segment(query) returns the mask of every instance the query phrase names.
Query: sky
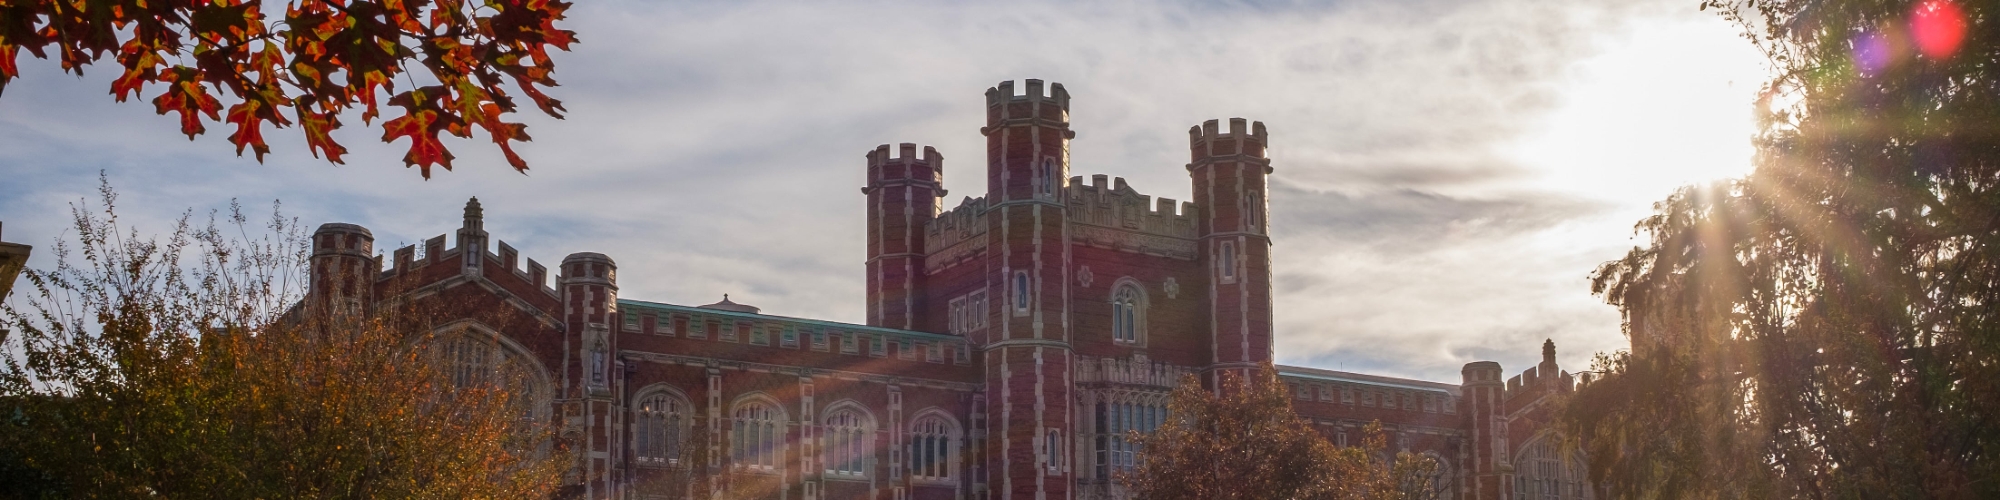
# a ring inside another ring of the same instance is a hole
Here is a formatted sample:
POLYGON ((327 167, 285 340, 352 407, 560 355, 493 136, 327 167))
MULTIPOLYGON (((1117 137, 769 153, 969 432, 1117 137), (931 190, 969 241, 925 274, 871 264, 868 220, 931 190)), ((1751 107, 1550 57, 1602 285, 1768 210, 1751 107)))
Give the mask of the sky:
POLYGON ((177 214, 225 209, 236 199, 258 211, 281 199, 283 213, 310 225, 346 221, 371 228, 381 253, 455 230, 466 198, 480 197, 490 234, 549 266, 573 252, 594 251, 618 260, 622 297, 697 306, 730 296, 778 315, 856 322, 863 320, 864 154, 879 144, 909 142, 936 147, 945 157, 946 207, 982 190, 983 91, 1001 81, 1034 78, 1063 83, 1072 95, 1072 175, 1125 177, 1141 193, 1187 201, 1186 129, 1205 120, 1244 117, 1269 126, 1278 362, 1455 383, 1463 363, 1491 359, 1516 372, 1539 361, 1541 341, 1553 338, 1565 369, 1586 370, 1593 353, 1625 347, 1616 310, 1589 293, 1589 271, 1637 245, 1631 226, 1677 186, 1748 172, 1753 101, 1764 75, 1763 58, 1730 25, 1686 0, 1365 0, 1218 3, 1165 1, 831 2, 576 0, 565 23, 583 42, 556 56, 557 96, 570 111, 563 121, 522 113, 534 142, 515 147, 533 166, 525 175, 513 172, 483 138, 447 140, 457 168, 425 180, 400 162, 405 143, 385 144, 355 116, 337 137, 351 152, 339 167, 311 157, 296 129, 266 132, 273 150, 263 163, 236 155, 221 124, 191 142, 145 101, 113 102, 109 60, 80 78, 25 55, 0 104, 0 239, 36 246, 30 267, 48 268, 74 205, 94 202, 100 170, 119 192, 118 210, 126 226, 164 235, 177 214))

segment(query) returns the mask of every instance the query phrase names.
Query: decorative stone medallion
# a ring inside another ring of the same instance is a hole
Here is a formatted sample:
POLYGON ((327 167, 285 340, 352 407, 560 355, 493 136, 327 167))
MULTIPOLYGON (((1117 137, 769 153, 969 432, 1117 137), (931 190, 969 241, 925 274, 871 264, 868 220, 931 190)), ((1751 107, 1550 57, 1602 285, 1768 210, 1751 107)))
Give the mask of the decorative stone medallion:
POLYGON ((1078 277, 1081 287, 1088 288, 1095 277, 1087 265, 1086 266, 1082 266, 1078 272, 1078 277))
POLYGON ((1179 287, 1177 282, 1174 278, 1170 277, 1163 282, 1163 291, 1169 299, 1176 298, 1179 291, 1179 287))

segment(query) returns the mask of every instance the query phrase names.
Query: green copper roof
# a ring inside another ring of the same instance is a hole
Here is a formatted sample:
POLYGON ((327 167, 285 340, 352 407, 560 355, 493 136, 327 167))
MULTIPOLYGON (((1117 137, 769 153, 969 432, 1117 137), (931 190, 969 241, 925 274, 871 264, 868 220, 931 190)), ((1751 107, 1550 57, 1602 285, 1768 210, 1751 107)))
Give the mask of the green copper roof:
POLYGON ((637 308, 668 311, 775 322, 781 322, 820 326, 855 332, 891 334, 930 340, 964 342, 965 338, 958 336, 828 321, 753 313, 634 300, 620 298, 618 302, 621 309, 628 306, 637 308))

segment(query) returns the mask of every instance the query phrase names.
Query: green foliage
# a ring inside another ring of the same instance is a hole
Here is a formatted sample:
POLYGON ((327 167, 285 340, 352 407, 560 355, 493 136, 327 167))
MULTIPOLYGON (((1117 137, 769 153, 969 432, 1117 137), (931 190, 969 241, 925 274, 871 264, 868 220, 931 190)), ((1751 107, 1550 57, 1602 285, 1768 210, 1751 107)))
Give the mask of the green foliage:
POLYGON ((8 329, 4 370, 0 374, 0 480, 25 479, 9 495, 72 498, 501 498, 542 497, 553 491, 566 464, 562 450, 553 449, 552 424, 523 416, 530 403, 515 381, 454 385, 432 352, 429 316, 405 307, 384 315, 323 311, 300 303, 306 239, 294 222, 274 215, 271 235, 251 241, 239 210, 229 220, 242 239, 228 238, 215 221, 196 230, 184 215, 175 234, 162 242, 121 231, 111 208, 115 196, 105 188, 103 217, 75 208, 80 263, 65 244, 57 246, 58 268, 29 272, 28 307, 0 309, 8 329))
POLYGON ((1134 431, 1129 439, 1141 446, 1138 468, 1117 478, 1138 499, 1302 499, 1425 500, 1441 498, 1447 487, 1440 480, 1440 464, 1431 458, 1403 451, 1391 459, 1386 456, 1387 438, 1377 422, 1366 427, 1363 447, 1335 447, 1292 410, 1288 389, 1276 379, 1275 370, 1267 363, 1248 381, 1229 371, 1221 372, 1218 390, 1211 391, 1190 375, 1171 394, 1167 423, 1148 435, 1134 431))
POLYGON ((1593 482, 1617 498, 2000 498, 2000 330, 2000 135, 2000 88, 1994 64, 2000 57, 1999 7, 1989 2, 1854 0, 1712 0, 1704 4, 1744 27, 1747 37, 1769 55, 1776 73, 1760 106, 1763 118, 1754 172, 1744 178, 1684 189, 1656 205, 1656 214, 1637 225, 1651 243, 1597 269, 1592 289, 1621 309, 1633 350, 1598 358, 1605 376, 1577 391, 1563 420, 1589 452, 1593 482))

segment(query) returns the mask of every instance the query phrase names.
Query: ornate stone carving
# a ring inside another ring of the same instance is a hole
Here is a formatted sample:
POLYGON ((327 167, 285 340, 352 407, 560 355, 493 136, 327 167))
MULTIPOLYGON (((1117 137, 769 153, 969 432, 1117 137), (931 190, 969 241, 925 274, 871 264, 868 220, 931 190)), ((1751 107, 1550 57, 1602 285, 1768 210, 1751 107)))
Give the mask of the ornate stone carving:
POLYGON ((1075 223, 1072 227, 1072 236, 1077 243, 1123 251, 1168 257, 1185 260, 1193 260, 1196 256, 1196 241, 1189 239, 1143 233, 1116 228, 1075 223))

